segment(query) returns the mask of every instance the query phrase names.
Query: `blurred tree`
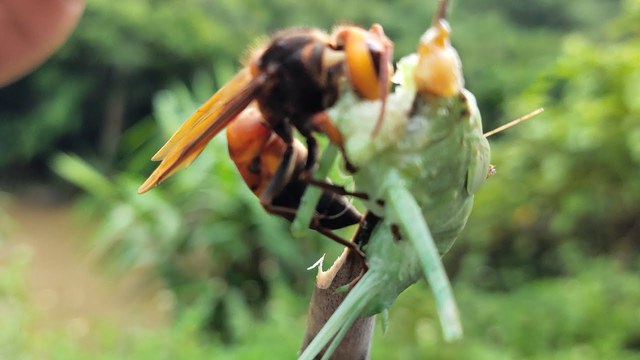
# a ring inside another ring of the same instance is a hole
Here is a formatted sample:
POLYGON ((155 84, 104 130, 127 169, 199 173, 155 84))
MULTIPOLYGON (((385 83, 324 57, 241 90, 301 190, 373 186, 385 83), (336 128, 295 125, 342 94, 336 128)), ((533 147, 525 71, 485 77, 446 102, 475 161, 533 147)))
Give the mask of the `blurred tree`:
MULTIPOLYGON (((351 1, 330 0, 317 3, 277 0, 268 4, 256 1, 148 0, 125 2, 97 0, 89 2, 77 30, 60 52, 33 75, 9 87, 0 89, 0 133, 9 135, 0 144, 0 167, 3 181, 14 179, 20 174, 41 170, 53 149, 77 152, 94 160, 95 165, 111 172, 118 162, 130 154, 130 148, 120 146, 121 132, 150 115, 152 95, 175 80, 188 81, 196 70, 203 69, 213 76, 216 88, 238 68, 238 58, 255 39, 283 28, 294 26, 315 26, 328 30, 335 24, 347 22, 366 27, 375 22, 381 23, 396 44, 396 54, 405 54, 413 50, 418 37, 424 30, 433 10, 428 6, 417 8, 415 2, 406 0, 351 1)), ((550 62, 557 52, 561 36, 567 29, 586 28, 615 11, 617 2, 582 1, 579 5, 536 0, 528 3, 527 7, 536 11, 534 19, 530 12, 516 13, 523 5, 517 2, 498 3, 494 0, 455 2, 451 22, 456 24, 454 39, 465 60, 469 86, 477 96, 486 119, 493 121, 502 116, 502 105, 510 93, 518 93, 532 81, 536 69, 550 62), (558 16, 562 17, 561 26, 550 20, 558 16), (522 25, 537 26, 535 33, 522 25)))

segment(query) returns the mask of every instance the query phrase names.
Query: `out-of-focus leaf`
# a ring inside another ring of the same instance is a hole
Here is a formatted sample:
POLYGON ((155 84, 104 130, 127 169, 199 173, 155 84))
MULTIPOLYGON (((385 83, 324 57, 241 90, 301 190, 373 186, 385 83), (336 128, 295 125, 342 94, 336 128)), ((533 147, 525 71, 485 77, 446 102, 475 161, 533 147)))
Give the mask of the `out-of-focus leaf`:
POLYGON ((56 173, 70 182, 80 187, 85 191, 103 200, 108 200, 116 195, 110 181, 100 172, 77 156, 68 154, 59 154, 52 160, 52 168, 56 173))

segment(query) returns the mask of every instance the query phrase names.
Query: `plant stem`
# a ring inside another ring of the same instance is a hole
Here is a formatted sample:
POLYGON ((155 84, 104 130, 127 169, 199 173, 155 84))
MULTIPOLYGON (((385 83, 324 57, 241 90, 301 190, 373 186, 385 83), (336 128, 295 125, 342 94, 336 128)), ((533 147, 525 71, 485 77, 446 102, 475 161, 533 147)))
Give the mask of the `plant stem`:
MULTIPOLYGON (((336 291, 341 287, 348 284, 362 273, 364 266, 362 259, 354 253, 346 249, 342 254, 327 271, 319 270, 311 300, 309 306, 307 326, 301 352, 305 349, 328 320, 345 298, 348 292, 336 291)), ((369 359, 375 316, 361 318, 355 321, 332 356, 332 360, 351 359, 369 359)), ((322 357, 323 351, 316 358, 322 357)))

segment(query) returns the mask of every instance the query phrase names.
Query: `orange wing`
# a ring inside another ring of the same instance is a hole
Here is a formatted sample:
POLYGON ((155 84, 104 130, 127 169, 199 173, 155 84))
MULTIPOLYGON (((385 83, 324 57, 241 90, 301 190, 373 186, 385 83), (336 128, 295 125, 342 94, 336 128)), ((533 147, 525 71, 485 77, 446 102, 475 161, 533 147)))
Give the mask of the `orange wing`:
POLYGON ((171 137, 163 147, 153 156, 152 160, 161 162, 149 177, 138 189, 138 193, 143 193, 149 190, 177 171, 182 167, 187 167, 199 155, 210 140, 223 129, 243 110, 254 100, 260 88, 266 80, 266 76, 262 74, 252 76, 249 69, 245 68, 233 78, 200 107, 171 137))

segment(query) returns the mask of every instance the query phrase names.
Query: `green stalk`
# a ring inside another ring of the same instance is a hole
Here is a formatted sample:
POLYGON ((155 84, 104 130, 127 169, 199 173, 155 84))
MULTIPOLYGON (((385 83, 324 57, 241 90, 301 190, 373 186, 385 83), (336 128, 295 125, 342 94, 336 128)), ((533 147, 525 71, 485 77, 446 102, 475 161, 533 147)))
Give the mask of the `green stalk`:
MULTIPOLYGON (((309 186, 305 192, 300 204, 299 209, 291 226, 292 235, 296 238, 302 238, 306 237, 317 204, 322 194, 322 189, 314 186, 309 186)), ((338 153, 338 150, 336 146, 329 144, 323 152, 323 155, 319 163, 318 169, 314 172, 313 176, 314 180, 325 181, 334 163, 338 153)))

